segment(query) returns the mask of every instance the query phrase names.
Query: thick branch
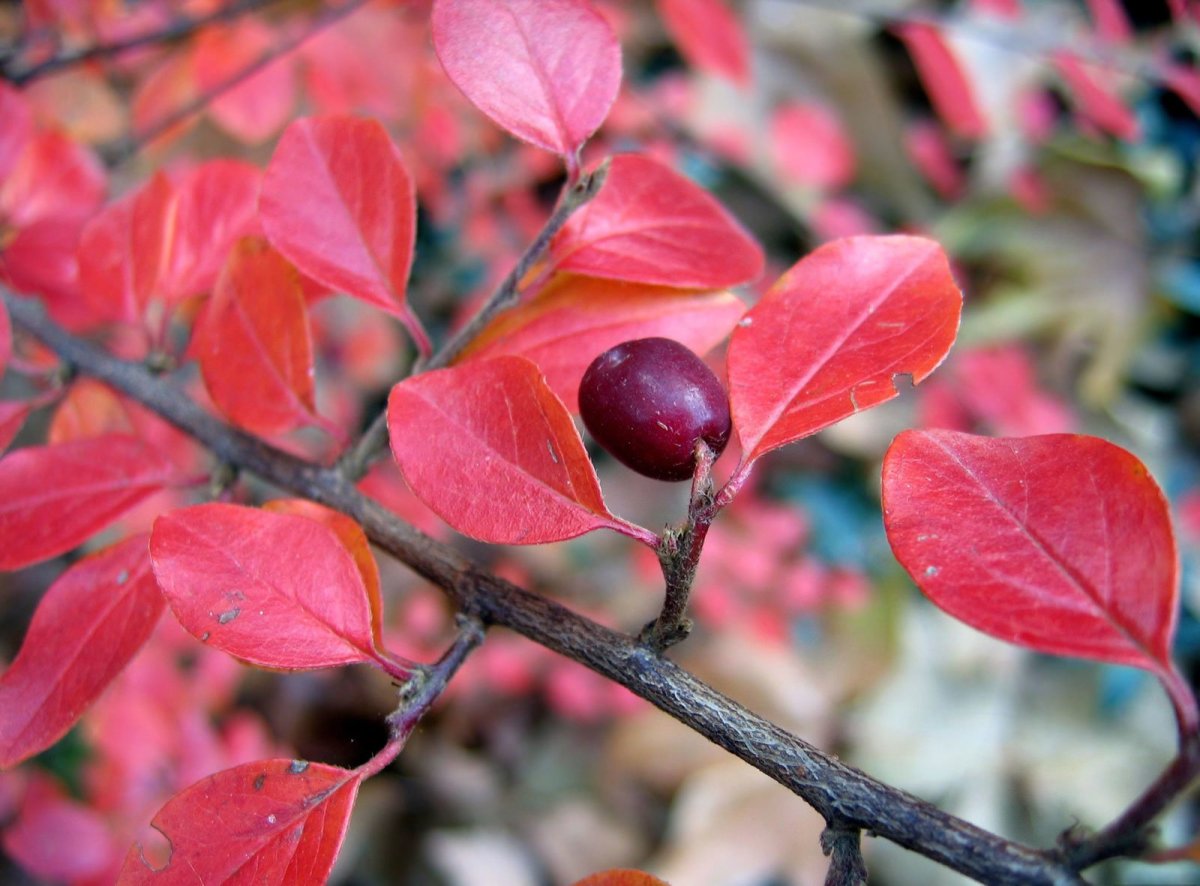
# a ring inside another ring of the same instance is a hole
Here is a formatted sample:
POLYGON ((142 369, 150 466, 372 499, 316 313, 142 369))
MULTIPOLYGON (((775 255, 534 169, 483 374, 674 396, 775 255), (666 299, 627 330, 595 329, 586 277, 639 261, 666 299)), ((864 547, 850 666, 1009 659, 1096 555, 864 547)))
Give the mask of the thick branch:
POLYGON ((743 707, 632 638, 597 624, 552 601, 482 571, 456 551, 422 534, 361 493, 337 472, 309 463, 229 426, 204 411, 177 386, 64 331, 46 317, 39 305, 0 290, 15 326, 38 339, 79 372, 106 382, 167 419, 208 447, 220 461, 236 465, 289 492, 310 498, 358 519, 373 542, 446 591, 459 610, 486 623, 506 627, 617 682, 796 793, 829 820, 885 838, 989 885, 1084 884, 1083 879, 1049 853, 1011 842, 936 808, 930 803, 879 782, 743 707))

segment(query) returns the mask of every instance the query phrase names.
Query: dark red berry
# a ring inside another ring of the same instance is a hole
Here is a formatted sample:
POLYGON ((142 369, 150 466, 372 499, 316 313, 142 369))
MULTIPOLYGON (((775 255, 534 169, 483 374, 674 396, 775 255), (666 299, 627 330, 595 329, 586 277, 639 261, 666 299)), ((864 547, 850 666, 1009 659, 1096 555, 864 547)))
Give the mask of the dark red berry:
POLYGON ((686 480, 693 475, 696 441, 702 438, 717 455, 724 449, 732 429, 727 394, 714 374, 698 356, 677 341, 655 337, 624 342, 603 353, 590 364, 582 379, 578 396, 583 422, 597 443, 626 466, 649 477, 671 481, 686 480))

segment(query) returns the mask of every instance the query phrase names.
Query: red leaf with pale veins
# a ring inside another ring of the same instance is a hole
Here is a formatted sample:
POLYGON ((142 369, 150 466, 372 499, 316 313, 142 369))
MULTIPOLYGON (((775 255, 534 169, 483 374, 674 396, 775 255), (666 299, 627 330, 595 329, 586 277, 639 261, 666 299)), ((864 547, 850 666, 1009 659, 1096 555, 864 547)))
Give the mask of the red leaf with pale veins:
POLYGON ((368 302, 399 317, 406 317, 405 296, 415 237, 415 197, 408 170, 387 133, 377 121, 351 117, 304 118, 290 124, 279 142, 264 177, 260 209, 264 231, 275 247, 305 274, 325 285, 368 302))
POLYGON ((156 815, 151 824, 171 842, 171 859, 162 870, 153 870, 141 856, 140 847, 131 847, 118 881, 121 886, 156 882, 223 884, 271 883, 299 886, 327 881, 344 837, 362 776, 333 766, 280 759, 245 764, 209 776, 171 798, 156 815))
POLYGON ((129 508, 180 479, 169 459, 136 437, 115 434, 54 445, 23 448, 0 458, 0 570, 16 570, 70 550, 110 524, 129 508))
POLYGON ((696 68, 728 79, 739 86, 746 86, 750 79, 750 61, 749 42, 739 18, 720 0, 656 0, 659 14, 681 53, 696 68))
POLYGON ((36 610, 17 657, 0 678, 0 767, 9 767, 49 747, 63 736, 147 640, 165 604, 150 569, 146 534, 129 539, 72 565, 46 592, 36 610))
POLYGON ((171 512, 155 520, 149 548, 157 580, 181 625, 200 640, 253 664, 282 670, 326 667, 375 660, 370 600, 357 564, 331 528, 309 518, 228 504, 207 504, 171 512))
POLYGON ((1149 669, 1162 677, 1178 708, 1195 717, 1195 702, 1184 682, 1175 678, 1169 652, 1176 619, 1179 573, 1175 542, 1165 498, 1143 464, 1127 451, 1096 437, 1060 434, 1020 438, 990 438, 949 431, 906 431, 896 438, 884 459, 883 496, 885 526, 894 554, 923 592, 948 613, 985 633, 1041 652, 1081 657, 1149 669))
POLYGON ((596 476, 570 414, 546 384, 535 364, 522 357, 502 356, 411 377, 394 386, 389 400, 388 423, 393 454, 408 485, 418 497, 459 532, 488 543, 533 544, 568 539, 599 528, 628 531, 605 507, 596 476))
POLYGON ((236 247, 195 329, 191 350, 198 359, 204 383, 215 405, 236 424, 252 432, 268 436, 314 422, 314 373, 311 334, 305 302, 296 270, 262 241, 246 240, 236 247))
POLYGON ((135 193, 107 207, 84 227, 76 253, 78 262, 81 294, 99 318, 132 324, 141 320, 147 305, 156 292, 162 274, 169 216, 176 195, 166 175, 158 174, 135 193))
POLYGON ((908 236, 864 236, 835 241, 820 247, 783 275, 734 329, 727 359, 732 417, 744 450, 743 463, 748 464, 768 451, 807 436, 857 412, 896 397, 893 376, 908 373, 919 383, 943 360, 956 336, 963 301, 941 247, 930 239, 908 236))
POLYGON ((243 237, 259 234, 258 203, 261 174, 256 167, 240 161, 217 159, 202 164, 181 177, 175 188, 176 200, 168 219, 170 233, 160 290, 162 296, 172 302, 211 290, 234 244, 243 237))
POLYGON ((266 502, 262 509, 276 513, 293 514, 317 521, 331 529, 353 559, 363 580, 370 604, 373 629, 377 648, 382 648, 382 607, 379 569, 364 531, 358 523, 344 514, 305 499, 280 499, 266 502))
POLYGON ((745 305, 730 292, 695 292, 563 274, 555 279, 531 301, 499 315, 468 347, 460 362, 507 354, 523 356, 534 362, 546 378, 546 382, 572 413, 578 413, 578 386, 587 367, 596 356, 621 342, 658 335, 679 341, 698 354, 705 354, 725 339, 745 310, 745 305))
POLYGON ((536 146, 568 158, 569 166, 578 150, 603 121, 617 95, 621 77, 620 45, 607 21, 585 0, 437 0, 432 11, 433 42, 440 61, 451 82, 480 110, 512 134, 536 146))
POLYGON ((978 105, 972 85, 960 62, 938 28, 926 23, 907 23, 897 27, 897 33, 908 49, 921 80, 938 115, 953 132, 965 138, 978 139, 987 135, 988 123, 978 105))
POLYGON ((551 244, 550 263, 555 269, 590 276, 684 288, 718 289, 752 281, 762 273, 764 259, 761 247, 713 196, 685 177, 649 157, 632 154, 614 156, 607 179, 596 198, 572 216, 551 244))

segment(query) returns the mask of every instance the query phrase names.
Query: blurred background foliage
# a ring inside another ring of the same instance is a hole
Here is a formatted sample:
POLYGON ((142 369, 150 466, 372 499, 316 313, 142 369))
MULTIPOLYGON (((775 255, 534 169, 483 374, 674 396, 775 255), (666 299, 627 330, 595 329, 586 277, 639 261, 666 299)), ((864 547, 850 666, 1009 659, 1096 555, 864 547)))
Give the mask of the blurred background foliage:
MULTIPOLYGON (((903 0, 751 0, 731 5, 750 51, 739 69, 736 28, 698 36, 665 25, 669 3, 603 1, 624 47, 625 86, 609 121, 586 150, 589 164, 615 150, 649 150, 712 189, 768 249, 770 271, 747 301, 816 244, 845 233, 927 231, 948 247, 967 298, 961 336, 947 363, 921 388, 763 460, 754 482, 711 530, 693 599, 698 631, 672 657, 747 706, 881 778, 1007 836, 1046 845, 1069 825, 1100 826, 1125 806, 1171 757, 1174 733, 1168 702, 1146 674, 1029 654, 972 632, 927 605, 893 561, 883 536, 878 501, 879 460, 895 432, 910 426, 938 426, 1001 435, 1086 431, 1126 446, 1150 466, 1173 505, 1185 569, 1177 655, 1193 681, 1200 675, 1200 179, 1200 26, 1165 2, 907 2, 903 0), (931 23, 971 88, 970 100, 937 98, 936 75, 916 64, 909 25, 931 23), (1074 80, 1064 50, 1087 62, 1100 98, 1074 80)), ((392 769, 364 785, 334 880, 341 884, 563 885, 602 867, 640 866, 679 886, 774 886, 823 883, 819 817, 792 795, 615 686, 513 635, 495 630, 392 769)), ((29 792, 72 796, 100 816, 63 823, 64 836, 95 827, 126 845, 170 791, 220 767, 275 752, 355 766, 381 746, 396 690, 368 668, 283 676, 252 670, 205 650, 168 624, 69 738, 21 771, 0 775, 4 882, 88 881, 84 862, 67 871, 33 867, 19 833, 38 809, 29 792)), ((442 334, 501 277, 543 221, 561 180, 555 160, 501 135, 447 85, 427 43, 427 4, 374 2, 279 60, 292 79, 288 113, 355 110, 380 116, 392 129, 420 185, 420 225, 411 299, 437 335, 442 334)), ((625 539, 599 536, 533 549, 486 548, 454 537, 381 465, 367 480, 372 493, 434 535, 460 545, 490 568, 620 629, 635 630, 655 614, 662 593, 657 564, 625 539)), ((187 46, 173 46, 113 68, 78 67, 28 88, 42 115, 104 149, 197 87, 176 70, 187 46)), ((370 414, 407 363, 402 336, 360 305, 338 298, 317 307, 322 412, 354 424, 370 414)), ((265 162, 277 131, 256 137, 212 110, 113 169, 115 191, 143 180, 154 168, 222 155, 265 162)), ((433 658, 451 634, 441 596, 396 564, 382 561, 391 639, 400 653, 433 658)), ((681 518, 685 491, 638 477, 594 452, 612 510, 653 528, 681 518)), ((866 841, 873 884, 942 886, 960 878, 880 841, 866 841)), ((11 659, 49 568, 4 578, 0 658, 11 659)), ((1112 864, 1093 873, 1097 884, 1196 883, 1196 866, 1112 864)), ((269 6, 249 22, 271 34, 301 27, 317 4, 269 6)), ((1163 822, 1170 845, 1196 840, 1200 808, 1192 797, 1163 822)), ((43 24, 82 42, 68 4, 28 4, 52 10, 43 24)), ((4 4, 0 33, 18 33, 20 5, 4 4)))

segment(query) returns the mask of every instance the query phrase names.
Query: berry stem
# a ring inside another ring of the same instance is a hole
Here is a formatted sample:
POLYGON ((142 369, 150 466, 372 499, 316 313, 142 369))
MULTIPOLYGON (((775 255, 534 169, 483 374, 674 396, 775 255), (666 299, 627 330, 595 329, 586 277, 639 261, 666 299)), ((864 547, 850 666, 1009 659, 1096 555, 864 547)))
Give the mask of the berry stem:
POLYGON ((638 639, 658 653, 684 640, 691 632, 693 624, 686 614, 691 590, 703 545, 711 523, 719 509, 714 499, 714 487, 711 470, 717 454, 701 439, 696 442, 696 458, 687 518, 681 526, 663 532, 657 551, 665 581, 665 593, 663 607, 658 617, 643 629, 638 639))

